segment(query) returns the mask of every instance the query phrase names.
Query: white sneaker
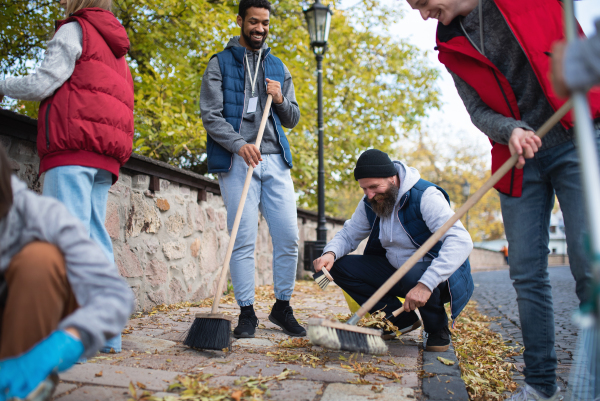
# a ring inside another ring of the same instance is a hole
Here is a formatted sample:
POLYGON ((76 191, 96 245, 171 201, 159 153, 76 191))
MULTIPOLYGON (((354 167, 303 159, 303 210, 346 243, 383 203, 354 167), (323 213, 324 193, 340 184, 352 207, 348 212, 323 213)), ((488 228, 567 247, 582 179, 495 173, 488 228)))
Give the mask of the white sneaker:
POLYGON ((548 398, 543 396, 536 390, 529 385, 525 384, 525 386, 519 388, 517 392, 513 393, 513 395, 507 400, 516 401, 558 401, 563 400, 563 396, 559 395, 561 389, 558 387, 554 395, 548 398))

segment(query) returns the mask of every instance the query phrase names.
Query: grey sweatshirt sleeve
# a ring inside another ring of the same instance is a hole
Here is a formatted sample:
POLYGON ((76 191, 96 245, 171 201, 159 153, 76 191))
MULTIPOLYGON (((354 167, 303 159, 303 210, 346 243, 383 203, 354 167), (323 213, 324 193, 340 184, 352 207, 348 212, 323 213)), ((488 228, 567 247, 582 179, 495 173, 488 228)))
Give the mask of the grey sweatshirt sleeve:
POLYGON ((201 85, 200 102, 201 116, 204 127, 213 140, 214 140, 231 153, 237 154, 242 146, 248 144, 241 135, 234 130, 233 126, 226 121, 223 115, 223 100, 222 77, 219 64, 217 57, 213 57, 209 62, 203 76, 201 85))
POLYGON ((501 144, 507 145, 513 130, 516 128, 521 128, 527 130, 536 131, 529 126, 525 122, 501 115, 490 108, 481 98, 474 88, 472 87, 457 75, 448 69, 453 79, 458 92, 469 114, 474 125, 492 140, 501 144))
POLYGON ((600 19, 595 22, 596 28, 596 35, 586 40, 576 41, 569 45, 565 52, 563 64, 564 78, 569 89, 574 90, 586 90, 595 85, 600 84, 600 19))
POLYGON ((59 323, 58 329, 73 327, 80 331, 85 351, 83 357, 92 357, 105 343, 111 337, 119 335, 133 310, 133 294, 127 283, 120 277, 115 263, 109 262, 102 250, 89 236, 81 222, 69 213, 63 204, 51 198, 39 196, 28 192, 24 211, 28 217, 27 224, 35 227, 42 239, 57 246, 64 253, 68 279, 80 308, 59 323))
POLYGON ((274 104, 274 105, 283 127, 290 129, 294 128, 298 124, 300 117, 300 113, 299 106, 296 100, 294 86, 291 74, 286 66, 284 64, 285 78, 282 93, 284 100, 281 104, 274 104))
MULTIPOLYGON (((460 221, 457 221, 446 233, 441 239, 443 243, 437 258, 434 259, 419 281, 425 285, 432 291, 441 283, 449 278, 464 262, 470 254, 473 248, 472 239, 460 221)), ((431 232, 437 231, 454 213, 441 192, 434 187, 430 187, 424 192, 421 202, 421 211, 424 221, 431 232)))
POLYGON ((35 73, 24 77, 10 78, 0 82, 0 94, 20 100, 41 101, 50 96, 72 76, 76 62, 82 54, 82 33, 81 26, 76 22, 72 22, 65 25, 58 30, 48 45, 45 57, 40 66, 35 73))
POLYGON ((371 231, 371 227, 367 218, 363 201, 361 200, 352 217, 344 223, 344 226, 325 247, 323 253, 332 252, 336 255, 336 259, 346 255, 352 252, 360 245, 361 241, 368 237, 371 231))

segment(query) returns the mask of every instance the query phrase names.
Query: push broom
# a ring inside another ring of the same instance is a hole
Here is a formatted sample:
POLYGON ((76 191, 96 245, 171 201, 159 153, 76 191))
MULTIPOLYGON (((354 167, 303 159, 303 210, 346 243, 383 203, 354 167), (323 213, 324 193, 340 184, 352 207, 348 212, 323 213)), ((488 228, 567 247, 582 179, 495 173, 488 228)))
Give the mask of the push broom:
MULTIPOLYGON (((572 96, 574 106, 575 136, 580 165, 587 225, 589 236, 589 252, 592 276, 591 285, 591 291, 588 302, 581 306, 576 318, 581 330, 578 334, 578 342, 568 385, 572 400, 600 400, 600 212, 598 208, 598 199, 600 199, 600 166, 597 151, 597 144, 589 106, 585 91, 576 91, 572 96)), ((576 40, 578 36, 573 4, 573 0, 563 0, 565 35, 569 43, 576 40)))
MULTIPOLYGON (((359 327, 355 325, 388 293, 413 266, 423 258, 426 254, 457 221, 474 205, 507 173, 514 167, 518 160, 519 155, 513 155, 466 201, 464 205, 417 250, 361 307, 346 323, 320 318, 311 318, 308 322, 308 336, 312 343, 326 348, 375 354, 384 354, 387 350, 387 346, 381 336, 381 330, 359 327)), ((541 138, 555 125, 561 120, 572 107, 572 103, 569 99, 535 134, 541 138)))
MULTIPOLYGON (((194 321, 183 343, 187 346, 200 349, 211 349, 218 350, 229 348, 231 343, 231 317, 218 312, 219 304, 223 291, 228 270, 245 203, 252 178, 254 167, 249 166, 233 226, 225 258, 210 313, 196 313, 194 321)), ((272 95, 268 95, 266 103, 255 144, 259 149, 268 117, 272 101, 272 95)))

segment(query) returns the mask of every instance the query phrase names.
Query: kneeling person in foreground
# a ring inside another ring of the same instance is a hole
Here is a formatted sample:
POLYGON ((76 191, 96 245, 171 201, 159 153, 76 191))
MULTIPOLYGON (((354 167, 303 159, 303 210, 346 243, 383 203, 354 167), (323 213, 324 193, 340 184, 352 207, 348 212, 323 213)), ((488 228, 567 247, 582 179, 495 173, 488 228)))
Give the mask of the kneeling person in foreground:
POLYGON ((82 357, 92 357, 110 338, 120 334, 133 308, 133 295, 126 282, 119 276, 116 266, 108 260, 101 248, 92 240, 81 222, 70 214, 60 202, 52 198, 39 196, 28 189, 24 183, 11 176, 7 157, 0 146, 0 401, 11 399, 24 399, 35 391, 37 399, 46 399, 58 379, 55 373, 65 371, 82 357))
MULTIPOLYGON (((314 261, 315 270, 328 269, 337 284, 357 302, 362 304, 437 230, 454 214, 450 207, 448 195, 443 189, 420 178, 418 171, 398 161, 392 162, 386 153, 374 149, 365 151, 359 158, 354 173, 355 177, 365 194, 352 217, 325 248, 322 256, 314 261), (367 237, 368 241, 363 255, 348 255, 367 237)), ((450 333, 444 304, 451 301, 452 319, 456 318, 471 297, 474 288, 468 258, 473 246, 470 236, 458 220, 448 231, 421 262, 417 263, 370 312, 382 310, 388 315, 402 306, 398 297, 405 297, 404 312, 391 321, 404 333, 420 327, 419 319, 414 311, 418 307, 425 328, 424 343, 426 351, 446 351, 450 343, 450 333)))

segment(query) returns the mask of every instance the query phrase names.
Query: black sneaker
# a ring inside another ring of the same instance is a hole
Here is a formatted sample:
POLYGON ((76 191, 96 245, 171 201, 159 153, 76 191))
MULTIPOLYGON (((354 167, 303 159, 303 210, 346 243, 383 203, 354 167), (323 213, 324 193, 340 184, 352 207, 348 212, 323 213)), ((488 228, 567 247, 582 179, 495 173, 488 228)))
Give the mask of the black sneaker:
MULTIPOLYGON (((400 334, 405 334, 415 330, 422 326, 422 322, 414 311, 409 313, 403 313, 397 317, 390 319, 390 322, 399 328, 400 334)), ((384 331, 382 338, 385 340, 391 340, 396 338, 396 332, 388 331, 384 331)))
POLYGON ((283 332, 291 336, 300 337, 306 336, 306 330, 298 323, 293 314, 293 310, 291 306, 287 306, 284 310, 280 311, 276 310, 274 306, 269 316, 269 320, 273 323, 282 328, 283 332))
POLYGON ((448 350, 451 340, 451 334, 449 329, 446 325, 442 329, 435 333, 431 333, 423 332, 423 343, 425 351, 436 352, 443 352, 448 350))
POLYGON ((236 338, 255 338, 255 330, 258 326, 258 319, 253 311, 246 311, 240 313, 238 325, 234 330, 233 335, 236 338))

